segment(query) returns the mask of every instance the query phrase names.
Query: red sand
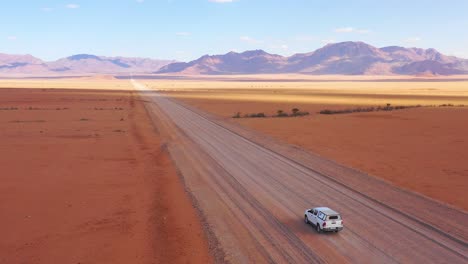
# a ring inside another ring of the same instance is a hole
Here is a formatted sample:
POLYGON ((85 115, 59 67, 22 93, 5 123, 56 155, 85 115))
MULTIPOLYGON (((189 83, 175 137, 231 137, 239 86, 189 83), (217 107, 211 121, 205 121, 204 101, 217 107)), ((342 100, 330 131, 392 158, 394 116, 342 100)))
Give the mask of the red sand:
POLYGON ((0 89, 0 108, 16 107, 20 110, 0 110, 0 166, 2 170, 0 177, 0 234, 0 263, 203 263, 212 262, 207 242, 197 215, 168 156, 161 146, 161 141, 138 98, 130 92, 98 92, 71 90, 0 89))

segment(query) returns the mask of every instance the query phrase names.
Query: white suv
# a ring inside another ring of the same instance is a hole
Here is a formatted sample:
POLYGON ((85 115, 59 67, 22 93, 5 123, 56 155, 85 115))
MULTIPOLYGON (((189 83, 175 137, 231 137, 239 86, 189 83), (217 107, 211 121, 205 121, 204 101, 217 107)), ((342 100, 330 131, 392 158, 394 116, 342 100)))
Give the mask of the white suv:
POLYGON ((317 232, 326 231, 332 231, 337 232, 343 230, 343 221, 339 213, 327 207, 316 207, 316 208, 305 210, 305 222, 308 224, 312 224, 316 226, 317 232))

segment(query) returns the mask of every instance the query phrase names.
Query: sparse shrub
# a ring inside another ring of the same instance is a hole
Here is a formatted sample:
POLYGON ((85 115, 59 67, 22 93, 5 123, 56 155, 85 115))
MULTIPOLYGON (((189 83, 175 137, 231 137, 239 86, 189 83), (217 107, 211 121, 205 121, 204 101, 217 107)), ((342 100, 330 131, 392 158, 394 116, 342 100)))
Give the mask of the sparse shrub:
POLYGON ((16 107, 6 107, 4 108, 0 108, 0 110, 18 110, 18 108, 16 107))
POLYGON ((85 118, 81 118, 80 121, 89 121, 89 119, 85 118))
POLYGON ((365 108, 359 107, 352 109, 332 110, 328 109, 322 110, 318 113, 323 114, 328 114, 326 115, 335 114, 341 114, 361 112, 365 112, 384 111, 389 111, 405 109, 409 108, 413 108, 422 107, 422 105, 406 106, 391 106, 391 104, 387 104, 386 106, 382 107, 383 106, 371 107, 367 107, 365 108))
POLYGON ((292 115, 294 116, 298 116, 297 115, 300 110, 298 108, 294 108, 290 111, 292 111, 292 115))
POLYGON ((282 110, 277 110, 277 117, 288 117, 288 114, 286 113, 282 110))
POLYGON ((231 117, 233 118, 241 118, 241 114, 242 113, 238 112, 236 114, 231 117))
POLYGON ((253 118, 263 118, 267 116, 263 113, 254 113, 249 115, 248 116, 248 117, 253 118))
POLYGON ((323 114, 329 115, 334 114, 334 111, 327 109, 323 110, 322 110, 318 113, 323 114))
POLYGON ((301 111, 297 113, 297 116, 305 116, 310 115, 310 113, 306 111, 303 112, 301 111))
POLYGON ((263 118, 267 116, 263 113, 254 113, 252 114, 248 114, 244 115, 244 118, 263 118))

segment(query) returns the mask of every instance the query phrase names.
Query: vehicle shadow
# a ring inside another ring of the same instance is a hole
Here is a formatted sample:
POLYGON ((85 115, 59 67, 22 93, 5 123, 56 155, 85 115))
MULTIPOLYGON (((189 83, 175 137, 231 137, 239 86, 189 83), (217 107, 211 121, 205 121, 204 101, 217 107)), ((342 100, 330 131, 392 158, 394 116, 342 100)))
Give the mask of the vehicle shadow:
POLYGON ((313 223, 306 224, 303 217, 301 218, 289 219, 288 221, 284 222, 285 225, 289 227, 289 229, 295 233, 306 234, 321 235, 332 236, 339 235, 343 230, 339 232, 325 232, 323 231, 319 233, 316 231, 316 227, 313 223))

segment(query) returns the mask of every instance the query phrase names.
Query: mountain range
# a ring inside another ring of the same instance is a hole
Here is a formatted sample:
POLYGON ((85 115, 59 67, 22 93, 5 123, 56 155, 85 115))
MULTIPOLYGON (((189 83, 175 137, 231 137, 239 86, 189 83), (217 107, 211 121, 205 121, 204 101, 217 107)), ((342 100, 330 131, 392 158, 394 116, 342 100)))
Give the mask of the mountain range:
POLYGON ((97 56, 86 54, 81 54, 75 55, 50 62, 46 62, 30 55, 12 55, 0 53, 0 74, 4 76, 13 75, 69 75, 92 74, 113 74, 146 73, 151 73, 158 70, 162 67, 176 61, 164 60, 159 60, 144 58, 114 57, 97 56))
POLYGON ((394 46, 378 48, 362 42, 343 42, 334 44, 329 44, 313 52, 298 54, 288 57, 268 53, 262 50, 248 51, 242 53, 230 52, 224 55, 204 56, 196 60, 186 63, 180 62, 167 65, 156 73, 210 74, 264 74, 287 73, 297 73, 323 75, 328 74, 355 75, 428 75, 451 75, 468 73, 468 60, 442 54, 434 49, 407 48, 394 46))
POLYGON ((342 43, 329 44, 313 52, 297 54, 289 57, 268 53, 262 50, 247 51, 240 53, 232 52, 222 55, 206 55, 196 60, 189 62, 180 62, 142 58, 108 57, 85 54, 76 55, 50 62, 45 62, 30 55, 14 55, 0 54, 0 74, 4 76, 25 74, 32 75, 122 74, 128 73, 145 74, 190 74, 194 75, 203 74, 213 75, 218 74, 268 74, 295 73, 321 75, 331 74, 344 75, 445 75, 468 74, 468 60, 442 54, 434 49, 407 48, 396 46, 378 48, 362 42, 340 42, 342 43))

